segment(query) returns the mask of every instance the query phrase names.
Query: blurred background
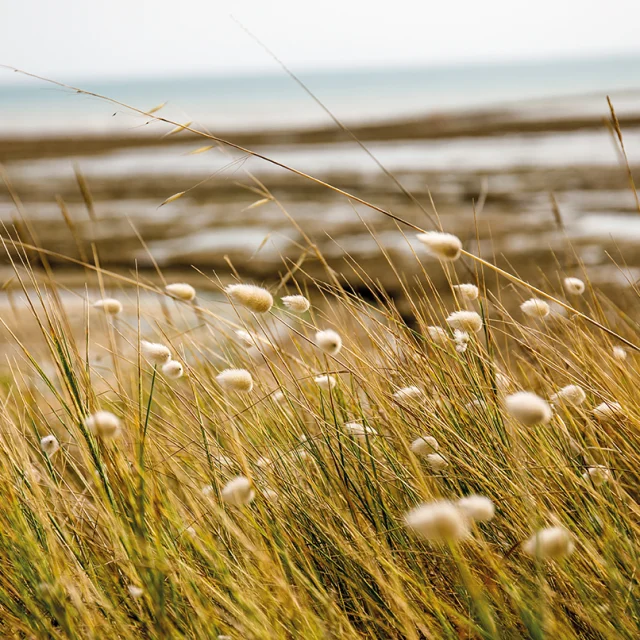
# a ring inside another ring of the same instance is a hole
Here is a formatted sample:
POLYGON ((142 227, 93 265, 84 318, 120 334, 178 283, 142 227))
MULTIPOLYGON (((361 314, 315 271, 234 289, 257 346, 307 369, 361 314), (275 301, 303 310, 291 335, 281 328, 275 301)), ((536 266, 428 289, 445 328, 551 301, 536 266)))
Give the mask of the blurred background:
MULTIPOLYGON (((146 111, 157 108, 156 115, 231 140, 346 189, 429 230, 437 224, 463 238, 469 248, 537 283, 549 274, 549 267, 588 274, 593 283, 622 293, 640 277, 640 214, 630 178, 640 180, 640 48, 637 37, 640 3, 551 0, 516 5, 506 0, 430 4, 404 0, 388 3, 328 0, 316 6, 292 1, 212 3, 201 0, 91 3, 26 1, 1 4, 0 63, 102 95, 146 111), (264 47, 275 54, 416 198, 413 202, 264 47), (622 130, 629 171, 605 97, 610 96, 622 130)), ((2 68, 0 72, 0 218, 25 241, 77 259, 98 255, 103 267, 129 274, 137 263, 145 277, 154 278, 154 260, 170 276, 206 286, 190 265, 228 279, 234 267, 243 276, 268 283, 298 261, 310 276, 324 271, 309 249, 308 237, 356 289, 361 286, 356 261, 394 295, 399 281, 380 259, 380 245, 408 275, 419 274, 411 232, 406 239, 391 220, 283 170, 103 100, 2 68), (166 199, 182 191, 185 195, 160 207, 166 199)), ((48 256, 70 287, 82 285, 87 274, 63 260, 48 256)), ((2 282, 12 282, 12 267, 3 259, 2 282)), ((436 285, 443 273, 433 268, 436 285)))

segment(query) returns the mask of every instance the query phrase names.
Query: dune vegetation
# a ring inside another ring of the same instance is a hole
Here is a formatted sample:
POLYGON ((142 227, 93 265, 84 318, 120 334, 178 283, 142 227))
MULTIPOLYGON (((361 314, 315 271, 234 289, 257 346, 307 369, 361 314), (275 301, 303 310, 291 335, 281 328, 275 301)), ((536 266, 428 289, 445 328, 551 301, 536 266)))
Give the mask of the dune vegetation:
MULTIPOLYGON (((640 452, 640 392, 638 386, 639 317, 619 308, 589 284, 588 269, 557 267, 535 286, 497 268, 455 236, 397 222, 397 235, 417 236, 415 275, 406 276, 381 249, 380 263, 397 277, 409 315, 346 255, 344 268, 363 283, 357 293, 310 243, 301 249, 326 266, 324 280, 308 275, 300 256, 284 256, 281 275, 263 283, 243 281, 241 264, 232 264, 233 281, 195 270, 190 283, 168 282, 159 268, 156 281, 101 269, 97 250, 81 264, 88 282, 81 307, 69 308, 48 254, 4 229, 4 245, 24 301, 21 318, 2 318, 6 358, 1 388, 0 635, 7 638, 411 638, 637 638, 639 633, 638 560, 640 452), (445 272, 449 291, 433 288, 431 274, 445 272)), ((259 201, 278 201, 262 184, 259 201)), ((364 199, 344 193, 358 207, 370 206, 364 199)))

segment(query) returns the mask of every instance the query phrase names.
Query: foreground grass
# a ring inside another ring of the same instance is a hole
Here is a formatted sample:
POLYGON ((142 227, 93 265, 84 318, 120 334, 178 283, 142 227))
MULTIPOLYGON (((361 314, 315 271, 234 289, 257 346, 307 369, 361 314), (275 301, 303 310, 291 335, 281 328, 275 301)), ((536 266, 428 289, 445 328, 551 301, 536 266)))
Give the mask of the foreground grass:
MULTIPOLYGON (((102 638, 362 638, 634 638, 638 632, 637 562, 640 394, 632 351, 615 358, 610 337, 588 323, 555 313, 537 321, 507 310, 491 292, 482 292, 479 301, 457 301, 483 315, 482 331, 471 336, 466 351, 458 352, 442 317, 451 311, 430 288, 427 270, 409 294, 415 321, 410 328, 379 291, 375 303, 365 302, 341 288, 335 276, 327 283, 307 281, 304 293, 290 276, 286 292, 306 294, 314 306, 298 315, 277 304, 265 315, 235 305, 163 299, 164 315, 147 316, 129 291, 116 292, 125 309, 115 317, 87 306, 82 318, 69 318, 51 279, 39 287, 26 262, 15 270, 23 280, 42 339, 25 342, 16 328, 11 339, 18 349, 2 388, 0 629, 3 637, 102 638), (497 511, 492 521, 469 523, 470 535, 461 540, 428 540, 407 528, 404 515, 418 504, 475 494, 489 497, 497 511), (524 388, 546 398, 568 384, 578 384, 588 395, 582 406, 557 405, 550 423, 525 427, 505 411, 504 396, 524 388), (550 560, 525 554, 523 544, 536 530, 556 524, 568 530, 576 550, 564 559, 550 560), (184 377, 170 380, 140 352, 141 339, 165 344, 184 367, 184 377), (87 417, 101 408, 121 418, 122 429, 116 438, 98 437, 84 425, 87 417), (215 377, 226 368, 248 369, 255 385, 249 394, 225 390, 215 377), (256 499, 238 507, 222 496, 225 485, 240 474, 250 480, 256 499), (336 329, 345 344, 336 355, 328 355, 316 346, 316 329, 336 329), (434 436, 446 467, 412 451, 411 443, 420 436, 434 436), (614 420, 602 420, 592 410, 603 401, 623 407, 614 420), (598 485, 584 472, 598 463, 611 471, 606 483, 598 485), (61 449, 47 456, 39 441, 52 434, 61 449), (314 379, 323 374, 335 376, 336 387, 324 390, 314 379), (434 341, 428 326, 445 326, 446 341, 434 341), (392 394, 411 385, 419 389, 412 398, 392 394), (369 428, 360 437, 348 427, 354 421, 369 428)), ((589 290, 579 301, 582 309, 637 341, 636 321, 602 308, 589 290)), ((520 301, 511 290, 503 290, 508 308, 520 301)))

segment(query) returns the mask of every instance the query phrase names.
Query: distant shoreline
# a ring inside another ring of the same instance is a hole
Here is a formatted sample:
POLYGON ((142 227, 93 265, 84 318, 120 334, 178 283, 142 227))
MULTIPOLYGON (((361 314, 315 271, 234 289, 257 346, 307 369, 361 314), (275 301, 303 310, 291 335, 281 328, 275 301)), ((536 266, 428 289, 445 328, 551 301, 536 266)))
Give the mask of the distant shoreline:
MULTIPOLYGON (((366 142, 417 140, 440 140, 464 138, 483 138, 508 135, 524 135, 596 130, 606 127, 607 118, 588 115, 578 115, 535 118, 513 111, 493 110, 452 114, 436 113, 420 118, 397 119, 352 126, 349 130, 359 141, 366 142)), ((108 152, 145 147, 168 147, 193 142, 207 142, 203 137, 187 132, 167 137, 136 134, 30 135, 0 137, 0 162, 6 163, 21 160, 97 155, 108 152)), ((214 133, 219 137, 247 147, 331 144, 353 140, 351 134, 334 126, 322 127, 253 131, 219 131, 214 133)), ((619 116, 622 129, 640 127, 640 112, 619 116)))

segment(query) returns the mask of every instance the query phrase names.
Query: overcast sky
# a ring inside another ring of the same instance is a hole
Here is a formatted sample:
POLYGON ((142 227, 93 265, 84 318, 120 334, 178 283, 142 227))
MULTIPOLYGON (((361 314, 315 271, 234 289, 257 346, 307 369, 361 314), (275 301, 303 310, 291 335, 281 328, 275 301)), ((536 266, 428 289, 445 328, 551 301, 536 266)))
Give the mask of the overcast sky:
MULTIPOLYGON (((69 80, 100 76, 119 77, 243 72, 277 70, 275 63, 229 18, 232 13, 295 70, 410 65, 431 65, 477 61, 498 61, 640 52, 640 0, 449 0, 319 0, 312 2, 301 0, 105 0, 0 0, 0 62, 58 79, 69 80)), ((14 81, 14 75, 0 71, 0 81, 14 81)))

